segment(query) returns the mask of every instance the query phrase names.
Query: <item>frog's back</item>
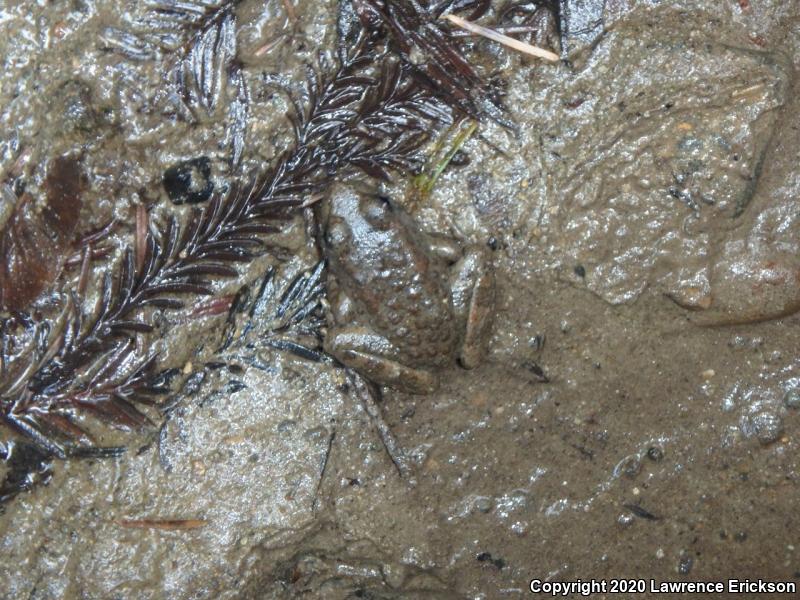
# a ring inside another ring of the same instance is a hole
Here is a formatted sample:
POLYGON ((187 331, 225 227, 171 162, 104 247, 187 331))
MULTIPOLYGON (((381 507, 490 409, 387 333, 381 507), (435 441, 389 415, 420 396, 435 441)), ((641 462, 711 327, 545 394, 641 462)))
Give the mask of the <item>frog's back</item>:
POLYGON ((411 235, 406 239, 387 244, 382 252, 371 283, 379 293, 369 298, 365 304, 373 327, 395 344, 411 366, 448 363, 458 342, 448 286, 448 273, 440 259, 431 253, 423 236, 413 232, 407 232, 411 235))

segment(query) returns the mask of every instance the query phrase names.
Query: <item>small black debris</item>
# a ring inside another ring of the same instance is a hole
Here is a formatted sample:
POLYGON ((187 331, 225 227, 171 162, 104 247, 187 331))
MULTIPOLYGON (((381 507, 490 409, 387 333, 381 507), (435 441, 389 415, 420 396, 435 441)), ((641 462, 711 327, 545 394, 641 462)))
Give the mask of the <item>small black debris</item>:
POLYGON ((655 462, 661 461, 664 457, 664 453, 663 449, 658 446, 651 446, 647 451, 647 455, 649 459, 653 460, 655 462))
POLYGON ((196 371, 186 379, 179 393, 180 395, 190 397, 198 393, 204 382, 207 376, 207 371, 203 370, 204 371, 196 371))
POLYGON ((535 351, 541 351, 544 347, 546 339, 544 334, 538 334, 532 338, 529 342, 529 346, 535 351))
POLYGON ((5 464, 5 477, 0 486, 0 505, 7 502, 19 493, 31 489, 40 483, 47 484, 52 476, 52 464, 53 458, 51 454, 33 444, 24 442, 9 442, 5 445, 0 444, 0 458, 5 464))
POLYGON ((244 382, 234 379, 230 379, 227 383, 224 388, 224 392, 229 395, 236 393, 248 387, 244 382))
POLYGON ((586 275, 586 271, 584 266, 582 265, 576 265, 574 268, 574 272, 577 277, 584 278, 586 275))
POLYGON ((659 517, 651 513, 645 509, 638 505, 634 504, 624 504, 623 506, 630 511, 636 516, 643 519, 652 521, 656 521, 660 519, 659 517))
POLYGON ((455 151, 448 164, 448 167, 461 167, 466 166, 470 164, 470 158, 468 154, 462 150, 459 149, 455 151))
POLYGON ((211 160, 207 157, 203 156, 198 158, 180 162, 166 169, 163 175, 163 185, 169 197, 174 204, 195 203, 200 203, 209 199, 214 189, 214 185, 211 179, 211 160))
POLYGON ((687 575, 691 572, 693 564, 693 559, 689 556, 682 556, 680 559, 678 569, 678 573, 682 575, 687 575))
POLYGON ((161 371, 154 377, 150 384, 150 388, 154 390, 158 390, 159 393, 167 393, 171 388, 172 384, 176 377, 180 375, 181 370, 176 368, 170 368, 161 371))
POLYGON ((539 365, 532 361, 525 361, 521 366, 532 374, 533 374, 537 381, 541 383, 549 383, 550 379, 539 365))
POLYGON ((494 566, 499 570, 502 570, 506 566, 506 562, 501 558, 494 559, 490 553, 486 552, 480 552, 475 558, 480 562, 488 562, 494 566))

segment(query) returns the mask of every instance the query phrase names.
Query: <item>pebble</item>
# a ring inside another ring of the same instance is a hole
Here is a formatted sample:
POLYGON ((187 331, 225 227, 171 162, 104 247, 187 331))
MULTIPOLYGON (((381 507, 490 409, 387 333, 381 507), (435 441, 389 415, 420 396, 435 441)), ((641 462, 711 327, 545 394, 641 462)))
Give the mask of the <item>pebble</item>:
POLYGON ((633 479, 638 475, 641 469, 641 462, 638 455, 633 454, 625 457, 614 467, 613 476, 617 477, 624 475, 629 478, 633 479))
POLYGON ((664 457, 664 450, 659 446, 654 445, 647 449, 647 457, 655 462, 661 461, 664 457))
POLYGON ((800 409, 800 387, 797 387, 787 390, 784 397, 784 404, 787 408, 796 409, 800 409))
POLYGON ((632 514, 624 513, 618 516, 617 521, 618 524, 624 527, 628 527, 632 524, 634 520, 634 516, 632 514))
POLYGON ((480 496, 475 499, 473 505, 475 509, 479 512, 484 513, 488 513, 491 511, 493 504, 491 498, 487 496, 480 496))
POLYGON ((763 445, 767 445, 776 441, 781 437, 783 430, 782 419, 777 415, 770 412, 761 412, 754 415, 751 419, 751 424, 754 434, 763 445))
POLYGON ((735 335, 729 342, 729 346, 736 349, 756 349, 764 344, 764 337, 751 337, 743 335, 735 335))

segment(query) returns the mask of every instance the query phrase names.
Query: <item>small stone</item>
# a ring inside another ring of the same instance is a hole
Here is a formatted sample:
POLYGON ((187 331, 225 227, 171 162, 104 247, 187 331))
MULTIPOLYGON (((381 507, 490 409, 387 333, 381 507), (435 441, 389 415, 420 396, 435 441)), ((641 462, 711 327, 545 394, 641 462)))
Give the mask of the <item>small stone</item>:
POLYGON ((784 396, 784 404, 787 408, 796 409, 800 409, 800 387, 796 387, 787 391, 784 396))
POLYGON ((781 436, 783 432, 783 428, 782 419, 777 415, 770 412, 762 412, 752 416, 751 424, 755 435, 761 444, 766 445, 770 444, 778 440, 781 436))
POLYGON ((500 558, 494 558, 491 553, 487 552, 480 552, 476 557, 477 561, 489 563, 496 567, 499 571, 500 570, 505 567, 506 564, 504 559, 500 558))
POLYGON ((527 534, 529 526, 528 522, 522 521, 517 521, 510 527, 512 532, 519 536, 523 536, 527 534))
POLYGON ((631 479, 635 478, 639 473, 641 469, 641 462, 639 456, 634 454, 625 457, 615 466, 613 473, 616 478, 623 475, 631 479))
POLYGON ((617 523, 621 526, 626 527, 630 526, 634 520, 634 516, 628 513, 624 513, 619 515, 617 519, 617 523))
POLYGON ((488 513, 491 511, 493 504, 491 498, 487 496, 480 496, 475 499, 473 505, 475 509, 479 512, 484 513, 488 513))
POLYGON ((664 453, 663 449, 659 446, 654 445, 647 449, 647 457, 655 462, 661 461, 664 457, 664 453))

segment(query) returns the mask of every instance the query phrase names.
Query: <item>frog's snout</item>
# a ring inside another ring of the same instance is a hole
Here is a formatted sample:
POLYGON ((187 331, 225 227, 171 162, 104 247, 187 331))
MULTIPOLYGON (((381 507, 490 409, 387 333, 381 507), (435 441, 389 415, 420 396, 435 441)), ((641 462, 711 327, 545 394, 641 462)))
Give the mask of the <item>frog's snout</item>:
POLYGON ((360 204, 360 194, 351 187, 341 184, 335 184, 332 189, 328 199, 327 208, 329 222, 333 222, 336 218, 348 222, 352 220, 353 216, 359 214, 360 204))
POLYGON ((334 216, 329 217, 329 218, 326 230, 326 242, 329 247, 338 248, 344 247, 350 241, 350 233, 347 225, 341 218, 334 216))

